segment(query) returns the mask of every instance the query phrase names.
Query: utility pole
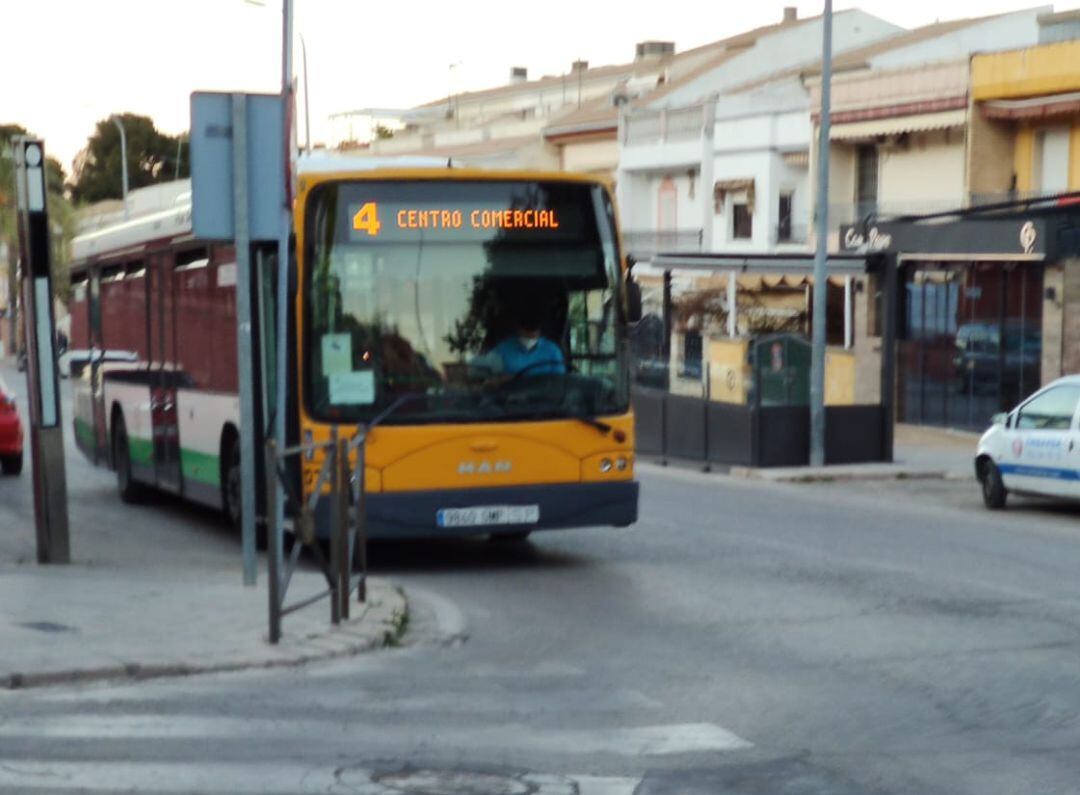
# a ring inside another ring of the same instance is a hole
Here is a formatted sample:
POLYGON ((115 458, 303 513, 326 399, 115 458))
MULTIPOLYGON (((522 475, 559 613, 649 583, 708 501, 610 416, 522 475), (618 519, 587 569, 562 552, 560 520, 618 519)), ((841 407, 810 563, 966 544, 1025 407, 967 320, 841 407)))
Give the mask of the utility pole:
POLYGON ((826 438, 824 397, 825 387, 827 302, 828 206, 832 33, 832 0, 825 0, 823 28, 821 106, 817 164, 818 170, 816 205, 815 209, 816 239, 814 266, 810 400, 810 466, 822 466, 825 462, 825 442, 826 438))
MULTIPOLYGON (((279 232, 276 295, 276 328, 275 339, 276 359, 274 379, 275 390, 274 437, 277 451, 286 450, 286 418, 287 404, 286 397, 289 308, 289 242, 292 229, 292 65, 293 5, 291 0, 282 0, 282 34, 283 38, 282 57, 281 103, 283 138, 282 156, 285 200, 281 208, 279 232)), ((273 546, 272 554, 280 561, 283 557, 282 537, 285 497, 283 490, 273 488, 274 504, 266 506, 268 512, 274 510, 274 521, 267 524, 275 530, 268 539, 268 544, 273 546)), ((273 570, 268 573, 270 600, 276 599, 280 583, 276 581, 279 573, 273 570)))
POLYGON ((18 215, 17 220, 22 268, 22 301, 27 351, 28 398, 30 406, 32 466, 38 563, 70 563, 70 553, 63 429, 59 391, 59 374, 56 360, 51 267, 51 235, 48 217, 44 146, 41 140, 17 136, 13 141, 18 215))

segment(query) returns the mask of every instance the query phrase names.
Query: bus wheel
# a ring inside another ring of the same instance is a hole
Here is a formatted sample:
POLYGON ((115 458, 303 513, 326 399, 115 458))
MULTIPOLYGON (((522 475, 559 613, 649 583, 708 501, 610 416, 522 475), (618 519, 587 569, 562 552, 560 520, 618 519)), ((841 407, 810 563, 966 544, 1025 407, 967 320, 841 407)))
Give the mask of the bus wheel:
MULTIPOLYGON (((239 537, 242 532, 242 474, 240 457, 241 447, 238 437, 235 432, 227 432, 223 448, 221 482, 223 511, 227 522, 239 537)), ((256 548, 265 551, 267 543, 266 525, 256 522, 256 548)))
POLYGON ((223 445, 224 453, 222 460, 222 504, 227 521, 238 533, 241 529, 242 503, 242 484, 239 440, 235 433, 227 433, 227 437, 223 445))
POLYGON ((132 478, 129 442, 122 413, 118 412, 114 418, 112 440, 113 460, 116 473, 118 490, 122 501, 130 503, 138 502, 144 493, 143 487, 132 478))

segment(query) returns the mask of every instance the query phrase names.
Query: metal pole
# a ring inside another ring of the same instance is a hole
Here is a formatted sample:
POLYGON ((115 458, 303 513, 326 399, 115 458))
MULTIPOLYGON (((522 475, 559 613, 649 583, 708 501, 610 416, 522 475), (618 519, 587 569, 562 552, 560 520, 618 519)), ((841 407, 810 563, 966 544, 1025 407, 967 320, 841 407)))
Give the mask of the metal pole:
POLYGON ((331 443, 327 451, 329 458, 331 491, 330 496, 330 545, 329 578, 331 585, 331 622, 335 625, 339 624, 341 619, 341 604, 342 600, 340 571, 341 560, 345 553, 342 547, 342 535, 340 527, 342 521, 347 521, 347 517, 342 514, 342 502, 341 498, 345 485, 342 480, 341 461, 341 450, 338 427, 334 425, 331 430, 331 443))
POLYGON ((359 430, 360 437, 357 449, 357 487, 355 507, 356 523, 357 560, 361 578, 358 585, 358 601, 362 603, 366 601, 367 553, 367 543, 365 491, 366 443, 367 429, 361 426, 359 430))
POLYGON ((821 106, 820 130, 818 148, 818 173, 816 206, 815 210, 816 238, 814 269, 810 403, 811 424, 810 447, 810 465, 821 466, 825 463, 825 414, 824 397, 825 383, 827 283, 828 207, 831 59, 832 41, 832 0, 825 0, 823 28, 821 106))
POLYGON ((305 126, 305 151, 309 156, 311 152, 309 91, 308 84, 308 71, 306 45, 303 35, 299 34, 300 41, 302 46, 302 54, 303 74, 305 126))
MULTIPOLYGON (((281 209, 278 245, 278 270, 276 290, 276 341, 274 435, 279 448, 284 449, 287 443, 286 434, 287 386, 289 304, 289 243, 292 227, 291 203, 292 199, 291 182, 292 161, 291 150, 291 113, 290 109, 292 62, 292 0, 283 0, 282 106, 282 125, 284 140, 282 155, 284 161, 285 201, 281 209)), ((281 534, 284 518, 284 496, 279 489, 275 500, 268 503, 268 514, 273 510, 277 530, 269 540, 280 558, 282 541, 281 534)))
MULTIPOLYGON (((278 643, 281 633, 281 599, 280 590, 281 580, 280 573, 281 547, 273 541, 280 538, 281 527, 274 512, 268 510, 266 519, 268 539, 268 573, 269 617, 269 643, 274 644, 278 643)), ((267 505, 274 505, 277 501, 277 467, 276 444, 272 438, 266 441, 265 456, 265 489, 267 505)))
POLYGON ((237 270, 236 297, 240 411, 241 519, 241 531, 244 586, 253 586, 256 582, 256 522, 255 471, 256 441, 252 331, 251 276, 251 250, 249 228, 248 164, 246 119, 247 115, 247 96, 241 93, 233 93, 232 98, 234 230, 235 257, 237 270))
POLYGON ((122 172, 122 191, 124 219, 129 220, 128 192, 129 186, 126 135, 124 127, 121 120, 118 116, 114 115, 109 118, 119 131, 121 144, 122 172))
POLYGON ((729 338, 734 338, 737 333, 737 273, 733 270, 728 272, 728 285, 727 289, 728 305, 727 332, 729 338))
POLYGON ((54 346, 55 330, 51 268, 51 236, 47 205, 44 146, 41 140, 17 137, 12 141, 15 152, 15 170, 22 283, 23 318, 27 353, 27 370, 37 555, 38 563, 70 563, 70 552, 64 446, 58 371, 54 346))
POLYGON ((853 345, 853 292, 852 288, 853 276, 846 276, 844 284, 844 346, 845 350, 850 350, 853 345))
POLYGON ((337 483, 339 487, 334 496, 338 506, 336 532, 338 536, 338 565, 337 576, 340 617, 344 620, 348 620, 351 588, 351 569, 352 559, 348 528, 349 522, 349 498, 350 482, 347 439, 339 439, 337 446, 337 483))
POLYGON ((893 253, 884 255, 884 294, 883 341, 881 355, 881 397, 883 420, 883 460, 890 462, 894 460, 894 435, 896 384, 896 341, 898 318, 898 270, 897 255, 893 253))

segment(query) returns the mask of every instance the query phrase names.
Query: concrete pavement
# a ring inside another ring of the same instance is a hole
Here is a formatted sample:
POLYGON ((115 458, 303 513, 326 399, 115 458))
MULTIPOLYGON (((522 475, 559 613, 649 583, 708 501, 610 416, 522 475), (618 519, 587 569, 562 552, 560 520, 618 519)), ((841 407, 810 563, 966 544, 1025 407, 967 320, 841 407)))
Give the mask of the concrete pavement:
MULTIPOLYGON (((334 628, 331 623, 326 599, 285 617, 281 642, 274 647, 267 642, 268 603, 264 573, 257 588, 243 588, 237 577, 193 572, 172 573, 84 567, 41 567, 30 565, 0 569, 0 688, 32 687, 66 682, 179 675, 292 665, 350 655, 395 643, 406 625, 407 607, 403 593, 383 580, 370 581, 367 603, 351 605, 351 619, 334 628)), ((289 602, 325 589, 325 581, 314 571, 296 573, 290 586, 289 602)))
POLYGON ((899 424, 894 431, 894 462, 829 465, 821 467, 774 467, 770 468, 732 467, 728 474, 734 477, 775 482, 805 483, 835 481, 864 481, 918 479, 946 479, 969 480, 974 478, 973 460, 980 434, 948 429, 899 424))
MULTIPOLYGON (((71 431, 70 395, 65 381, 63 410, 72 556, 72 566, 38 566, 35 562, 35 541, 30 466, 18 477, 0 477, 0 689, 37 686, 62 682, 171 675, 289 665, 347 655, 379 647, 396 638, 406 622, 408 606, 403 594, 384 580, 370 580, 368 606, 352 605, 353 621, 331 628, 328 602, 324 600, 284 617, 282 642, 274 648, 266 642, 268 605, 266 573, 261 570, 256 588, 242 586, 239 541, 218 514, 160 494, 136 506, 120 502, 112 472, 92 466, 75 447, 71 431)), ((310 563, 302 560, 289 588, 288 603, 323 590, 326 582, 310 563)), ((26 418, 25 377, 0 361, 0 373, 17 394, 22 416, 26 418)))
POLYGON ((794 485, 737 480, 671 468, 641 467, 642 516, 634 527, 536 533, 530 543, 507 546, 472 540, 374 546, 372 570, 402 583, 411 597, 410 626, 402 647, 316 665, 141 682, 0 692, 0 793, 148 792, 156 795, 274 793, 601 795, 999 795, 1076 795, 1080 772, 1080 694, 1075 670, 1080 644, 1080 529, 1078 508, 1018 499, 1002 512, 985 511, 974 483, 948 480, 794 485))

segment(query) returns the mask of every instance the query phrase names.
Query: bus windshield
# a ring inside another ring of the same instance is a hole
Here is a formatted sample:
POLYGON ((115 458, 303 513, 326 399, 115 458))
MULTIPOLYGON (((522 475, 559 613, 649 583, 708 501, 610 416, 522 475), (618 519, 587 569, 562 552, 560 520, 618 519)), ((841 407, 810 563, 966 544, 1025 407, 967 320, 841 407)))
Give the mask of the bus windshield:
POLYGON ((624 412, 629 404, 620 274, 613 209, 605 189, 586 182, 470 181, 336 182, 314 188, 307 202, 304 252, 304 368, 306 409, 314 419, 338 422, 365 422, 397 403, 387 422, 468 422, 591 416, 624 412))

